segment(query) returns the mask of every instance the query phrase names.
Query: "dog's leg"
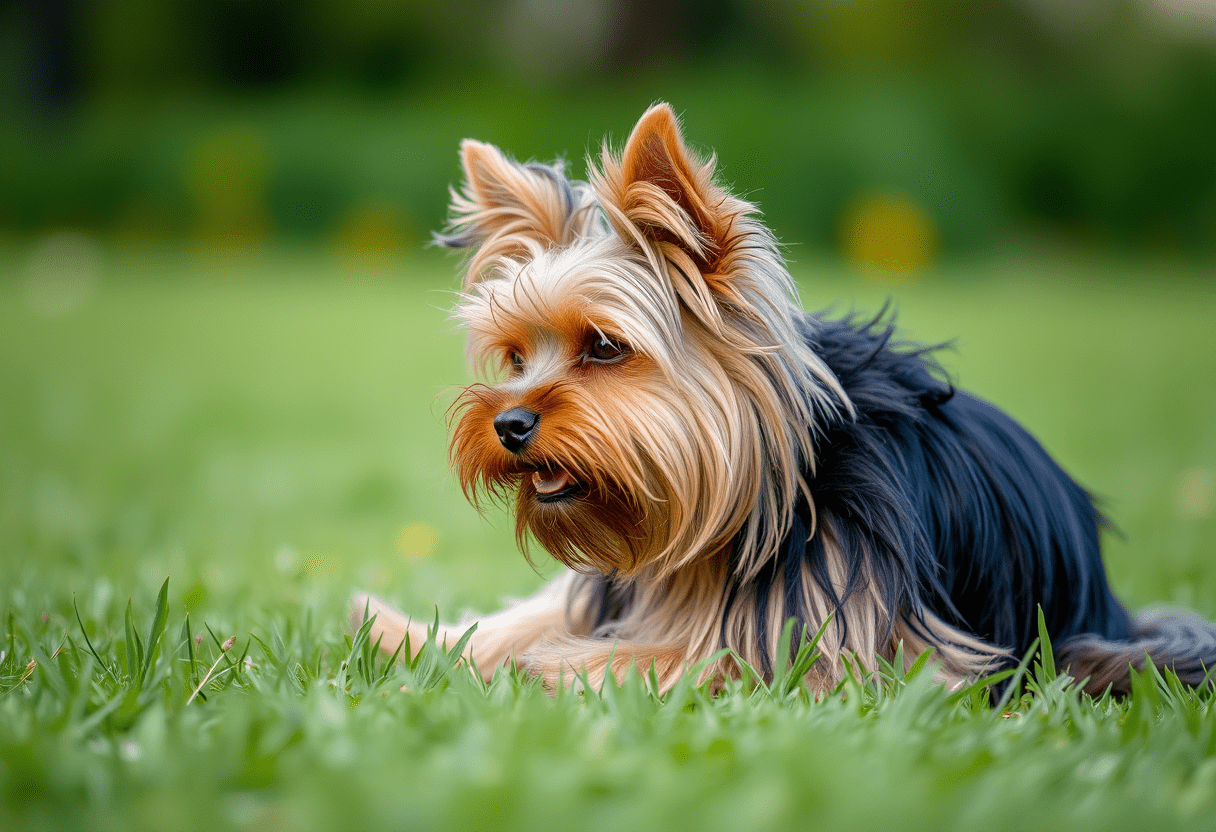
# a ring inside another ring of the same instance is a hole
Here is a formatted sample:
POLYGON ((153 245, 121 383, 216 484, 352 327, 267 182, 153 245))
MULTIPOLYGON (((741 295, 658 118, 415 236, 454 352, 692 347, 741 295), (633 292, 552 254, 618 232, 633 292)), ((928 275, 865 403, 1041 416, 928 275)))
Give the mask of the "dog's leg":
MULTIPOLYGON (((457 625, 441 624, 435 638, 437 644, 453 646, 474 623, 477 628, 465 648, 464 657, 473 661, 487 681, 498 666, 505 664, 543 638, 569 632, 567 621, 567 609, 571 583, 570 576, 566 575, 549 584, 536 595, 513 604, 503 611, 485 617, 472 619, 457 625)), ((352 599, 350 607, 351 625, 356 629, 363 623, 365 614, 376 618, 370 636, 373 643, 378 639, 382 650, 391 653, 408 638, 410 650, 415 655, 427 639, 428 621, 411 618, 370 594, 360 592, 352 599)))
MULTIPOLYGON (((688 666, 688 651, 685 645, 646 644, 615 639, 560 635, 541 640, 521 658, 521 664, 534 674, 542 678, 547 688, 553 692, 562 686, 579 686, 584 675, 593 689, 599 689, 609 674, 621 682, 633 667, 645 678, 654 669, 660 692, 665 692, 681 677, 688 666)), ((702 671, 702 678, 724 675, 723 662, 702 671)))

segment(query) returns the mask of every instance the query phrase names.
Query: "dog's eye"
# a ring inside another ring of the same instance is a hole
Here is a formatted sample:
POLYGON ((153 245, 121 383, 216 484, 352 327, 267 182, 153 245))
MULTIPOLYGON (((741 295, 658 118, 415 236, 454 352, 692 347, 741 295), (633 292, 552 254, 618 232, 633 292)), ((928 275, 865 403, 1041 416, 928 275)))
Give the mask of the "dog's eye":
POLYGON ((522 369, 524 362, 522 355, 520 353, 512 351, 509 355, 509 359, 511 364, 514 369, 522 369))
POLYGON ((607 338, 602 336, 593 340, 587 350, 586 359, 601 363, 613 363, 625 357, 627 349, 607 338))

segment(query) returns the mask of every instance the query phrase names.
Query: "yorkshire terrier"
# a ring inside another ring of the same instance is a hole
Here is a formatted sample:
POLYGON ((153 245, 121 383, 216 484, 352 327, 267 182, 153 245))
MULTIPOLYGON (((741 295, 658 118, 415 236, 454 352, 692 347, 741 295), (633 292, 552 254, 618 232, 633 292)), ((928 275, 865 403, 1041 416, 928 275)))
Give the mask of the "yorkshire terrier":
MULTIPOLYGON (((584 182, 568 179, 561 164, 516 163, 489 144, 468 140, 460 146, 466 185, 452 194, 450 226, 437 242, 471 251, 456 316, 468 331, 470 360, 495 380, 466 388, 453 404, 452 458, 466 496, 513 502, 520 545, 532 538, 568 569, 537 595, 476 623, 465 653, 485 675, 511 661, 555 685, 640 669, 668 688, 690 666, 715 680, 740 676, 742 661, 765 677, 792 657, 779 654, 784 623, 793 618, 798 634, 822 631, 807 681, 814 690, 831 690, 844 676, 932 649, 942 681, 958 685, 1016 661, 1034 643, 1041 608, 1058 663, 1093 693, 1129 690, 1129 670, 1151 662, 1198 686, 1216 663, 1216 628, 1189 613, 1156 610, 1130 617, 1108 587, 1098 544, 1103 517, 1090 494, 1071 479, 1026 431, 996 407, 952 387, 927 349, 896 341, 889 320, 825 319, 802 312, 778 246, 753 205, 731 194, 714 178, 715 163, 688 150, 671 107, 660 103, 643 114, 619 155, 606 146, 584 182)), ((365 594, 352 601, 353 620, 376 615, 372 638, 391 651, 408 636, 415 651, 427 638, 427 627, 365 594)), ((437 637, 453 644, 471 623, 440 627, 437 637)))

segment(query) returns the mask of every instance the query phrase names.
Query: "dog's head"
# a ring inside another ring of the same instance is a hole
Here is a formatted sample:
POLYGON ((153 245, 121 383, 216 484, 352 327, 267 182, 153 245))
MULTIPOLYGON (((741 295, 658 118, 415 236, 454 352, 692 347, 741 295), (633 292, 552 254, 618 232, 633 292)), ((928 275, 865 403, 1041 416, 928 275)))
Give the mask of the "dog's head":
POLYGON ((529 533, 558 559, 576 568, 631 575, 646 568, 660 575, 712 554, 731 552, 742 570, 756 569, 779 544, 811 459, 812 431, 816 416, 843 399, 830 372, 805 344, 790 278, 770 232, 755 219, 755 209, 714 182, 714 160, 703 161, 687 149, 670 106, 659 103, 641 117, 619 156, 605 146, 598 163, 589 160, 589 183, 568 180, 561 165, 517 164, 489 145, 467 140, 461 147, 466 185, 453 195, 450 227, 438 242, 472 250, 456 316, 468 331, 470 361, 491 381, 466 388, 455 403, 451 454, 468 497, 488 494, 514 501, 521 544, 529 533))

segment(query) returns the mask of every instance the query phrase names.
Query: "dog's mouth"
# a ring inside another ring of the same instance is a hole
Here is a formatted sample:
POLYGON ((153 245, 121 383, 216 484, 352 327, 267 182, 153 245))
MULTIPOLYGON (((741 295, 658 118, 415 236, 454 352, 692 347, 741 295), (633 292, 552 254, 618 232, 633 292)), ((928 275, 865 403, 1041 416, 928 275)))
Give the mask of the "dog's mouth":
POLYGON ((556 503, 576 499, 586 493, 586 486, 566 470, 558 468, 535 469, 531 474, 533 487, 535 491, 537 500, 542 503, 556 503))

